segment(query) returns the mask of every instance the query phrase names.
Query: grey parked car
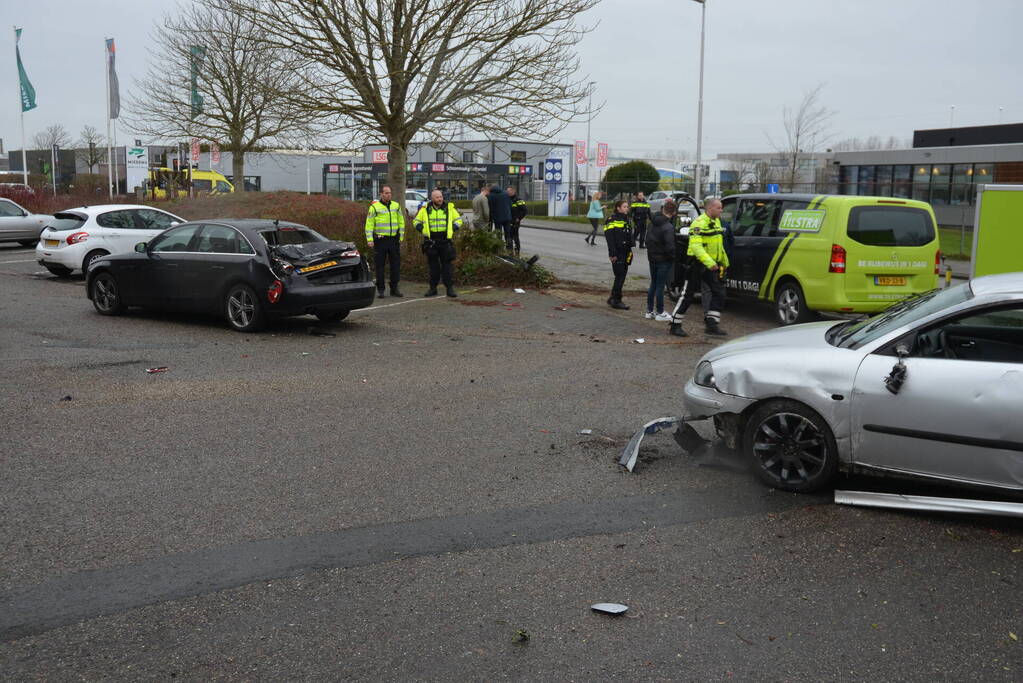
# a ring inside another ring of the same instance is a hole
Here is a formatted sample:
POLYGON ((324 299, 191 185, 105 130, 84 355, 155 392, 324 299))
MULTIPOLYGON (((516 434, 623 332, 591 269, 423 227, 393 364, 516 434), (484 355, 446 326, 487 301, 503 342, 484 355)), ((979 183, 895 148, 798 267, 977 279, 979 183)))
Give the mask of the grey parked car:
POLYGON ((10 199, 0 197, 0 242, 15 241, 25 246, 32 246, 37 242, 46 221, 50 220, 53 216, 32 214, 10 199))
POLYGON ((857 321, 809 323, 755 334, 719 346, 704 356, 683 392, 687 420, 712 418, 720 435, 747 458, 759 478, 770 485, 787 491, 810 491, 827 486, 838 470, 924 478, 956 484, 997 488, 1010 493, 1023 491, 1023 272, 983 277, 948 289, 935 290, 899 303, 872 318, 857 321))

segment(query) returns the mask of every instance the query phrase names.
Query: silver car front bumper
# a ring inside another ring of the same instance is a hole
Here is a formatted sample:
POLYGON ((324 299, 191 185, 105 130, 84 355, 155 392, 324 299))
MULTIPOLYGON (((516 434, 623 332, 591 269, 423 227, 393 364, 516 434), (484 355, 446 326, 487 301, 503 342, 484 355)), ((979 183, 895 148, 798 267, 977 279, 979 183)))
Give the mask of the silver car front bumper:
POLYGON ((684 387, 684 413, 689 421, 709 418, 721 414, 738 414, 754 403, 756 400, 722 393, 713 388, 696 385, 691 378, 684 387))

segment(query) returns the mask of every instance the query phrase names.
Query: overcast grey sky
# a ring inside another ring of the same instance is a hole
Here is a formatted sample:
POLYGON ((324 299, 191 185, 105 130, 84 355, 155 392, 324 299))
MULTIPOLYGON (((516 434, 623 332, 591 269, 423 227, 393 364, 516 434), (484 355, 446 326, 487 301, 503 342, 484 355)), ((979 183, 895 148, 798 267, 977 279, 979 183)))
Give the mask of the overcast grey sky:
MULTIPOLYGON (((997 124, 1001 105, 1003 122, 1023 122, 1019 34, 1023 21, 1023 4, 1017 0, 846 0, 708 0, 704 140, 705 159, 722 152, 762 151, 771 149, 767 136, 780 137, 782 108, 797 104, 806 90, 824 81, 823 102, 836 112, 830 126, 834 139, 876 135, 908 138, 914 129, 948 126, 953 104, 956 125, 997 124)), ((665 148, 695 152, 700 5, 692 0, 605 0, 584 19, 597 27, 578 46, 583 71, 597 82, 594 104, 607 101, 592 123, 592 142, 609 142, 615 155, 650 156, 665 148)), ((37 94, 38 108, 25 114, 27 137, 51 124, 62 123, 75 137, 86 123, 105 131, 103 39, 115 37, 122 99, 145 69, 151 49, 150 31, 171 3, 155 0, 41 0, 17 4, 3 0, 6 31, 0 33, 0 54, 6 55, 0 73, 0 93, 6 93, 0 111, 0 133, 6 149, 20 147, 19 106, 12 23, 23 28, 22 57, 37 94)), ((585 119, 561 132, 560 140, 585 139, 585 119)), ((135 136, 122 130, 120 142, 135 136)))

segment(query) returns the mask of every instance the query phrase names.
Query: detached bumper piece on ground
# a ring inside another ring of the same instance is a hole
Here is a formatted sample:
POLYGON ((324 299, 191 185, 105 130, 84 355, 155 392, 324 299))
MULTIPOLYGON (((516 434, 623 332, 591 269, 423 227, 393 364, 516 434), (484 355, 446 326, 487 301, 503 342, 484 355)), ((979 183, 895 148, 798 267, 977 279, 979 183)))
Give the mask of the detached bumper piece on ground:
POLYGON ((635 433, 626 446, 618 463, 632 473, 637 463, 640 445, 644 437, 675 425, 679 427, 672 436, 682 449, 689 453, 694 453, 708 442, 690 425, 686 422, 684 417, 662 417, 647 423, 635 433))

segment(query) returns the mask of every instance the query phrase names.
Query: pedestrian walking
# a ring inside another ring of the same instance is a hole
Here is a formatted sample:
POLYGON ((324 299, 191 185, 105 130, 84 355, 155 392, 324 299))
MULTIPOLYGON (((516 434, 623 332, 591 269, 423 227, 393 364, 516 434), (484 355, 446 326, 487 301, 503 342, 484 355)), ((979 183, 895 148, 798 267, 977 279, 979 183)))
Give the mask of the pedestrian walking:
POLYGON ((671 315, 664 311, 664 289, 674 269, 675 249, 675 222, 677 214, 677 204, 669 199, 662 204, 661 211, 653 216, 646 241, 651 283, 647 293, 646 318, 664 322, 671 321, 671 315))
POLYGON ((378 297, 384 297, 384 280, 385 262, 389 262, 390 269, 390 291, 392 296, 399 297, 403 296, 398 287, 400 276, 400 245, 404 238, 404 230, 406 223, 405 213, 399 202, 392 200, 392 188, 386 185, 381 188, 379 199, 370 205, 365 224, 365 233, 368 246, 374 249, 374 267, 378 297))
POLYGON ((725 296, 724 275, 729 263, 723 240, 723 230, 720 219, 722 204, 719 199, 708 199, 705 204, 704 213, 690 225, 687 255, 689 263, 687 280, 672 315, 669 333, 681 337, 689 336, 681 326, 685 314, 704 284, 709 289, 710 301, 704 313, 705 330, 707 334, 722 336, 728 334, 719 327, 725 296))
POLYGON ((435 189, 431 194, 431 201, 422 207, 415 218, 414 225, 415 229, 421 231, 425 238, 422 247, 428 259, 430 286, 424 296, 428 297, 437 296, 437 286, 441 281, 445 285, 447 297, 458 297, 453 286, 452 263, 456 257, 452 234, 461 227, 462 219, 453 204, 445 201, 443 193, 435 189))
POLYGON ((517 190, 513 187, 508 187, 507 192, 510 200, 511 212, 511 243, 506 244, 510 252, 514 246, 514 255, 519 255, 521 251, 519 232, 523 218, 528 214, 528 208, 526 202, 517 196, 517 190))
POLYGON ((641 190, 637 195, 636 200, 631 204, 630 213, 634 227, 634 241, 641 249, 646 247, 646 241, 647 223, 650 218, 650 206, 645 197, 644 193, 641 190))
POLYGON ((488 197, 490 212, 490 217, 499 236, 503 238, 507 246, 510 241, 511 223, 512 217, 510 197, 499 187, 495 185, 491 187, 488 197))
POLYGON ((622 200, 616 203, 613 214, 605 223, 604 234, 614 277, 614 281, 610 296, 607 302, 612 308, 623 310, 631 308, 622 302, 622 290, 633 255, 632 229, 628 218, 628 201, 622 200))
POLYGON ((600 191, 595 191, 592 197, 587 215, 592 227, 592 231, 585 239, 588 244, 595 245, 595 239, 599 226, 599 222, 604 219, 604 215, 602 206, 599 200, 603 197, 600 191))
POLYGON ((489 192, 489 187, 483 187, 476 196, 472 199, 473 221, 473 225, 476 230, 488 230, 490 226, 490 211, 488 198, 489 192))

